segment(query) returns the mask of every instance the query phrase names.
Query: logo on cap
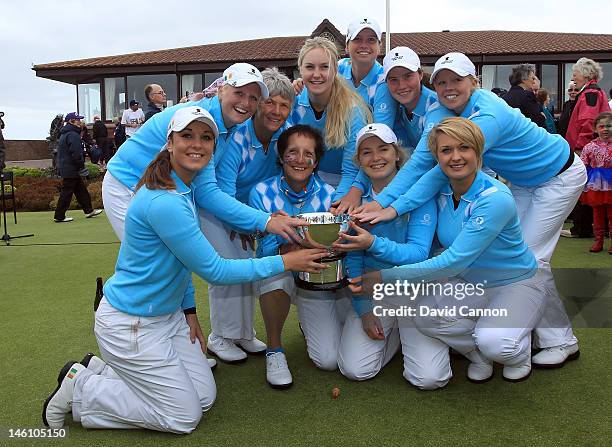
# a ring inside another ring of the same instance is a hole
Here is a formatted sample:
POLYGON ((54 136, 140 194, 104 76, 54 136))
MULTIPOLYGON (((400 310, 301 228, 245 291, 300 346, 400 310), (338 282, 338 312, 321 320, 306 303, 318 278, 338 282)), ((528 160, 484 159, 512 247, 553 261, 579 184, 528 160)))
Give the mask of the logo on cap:
POLYGON ((365 18, 359 23, 362 24, 371 24, 367 18, 365 18))
POLYGON ((452 63, 455 61, 452 59, 451 60, 449 56, 448 56, 444 59, 445 60, 441 62, 441 64, 452 63))

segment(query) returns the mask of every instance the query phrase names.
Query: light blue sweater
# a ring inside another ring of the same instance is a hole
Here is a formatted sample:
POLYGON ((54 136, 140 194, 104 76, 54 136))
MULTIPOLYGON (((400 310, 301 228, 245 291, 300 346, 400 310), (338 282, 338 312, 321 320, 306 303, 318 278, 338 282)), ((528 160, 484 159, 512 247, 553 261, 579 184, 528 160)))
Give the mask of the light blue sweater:
MULTIPOLYGON (((553 135, 523 116, 519 110, 511 107, 495 94, 479 88, 473 94, 460 116, 471 120, 481 128, 485 138, 483 164, 513 184, 526 187, 533 187, 541 185, 556 175, 568 160, 570 151, 568 143, 559 135, 553 135)), ((437 103, 431 107, 426 116, 425 130, 410 161, 406 163, 390 185, 376 199, 382 207, 392 206, 401 214, 417 207, 438 194, 447 181, 446 177, 437 165, 433 170, 435 160, 427 148, 428 133, 434 125, 449 116, 458 116, 454 112, 437 103)))
POLYGON ((217 97, 208 99, 176 105, 154 115, 130 138, 123 144, 109 162, 108 169, 111 173, 120 183, 133 190, 149 164, 157 155, 166 142, 167 129, 171 119, 177 109, 189 106, 199 106, 209 111, 213 117, 219 129, 219 136, 216 143, 215 155, 211 161, 196 177, 193 182, 196 187, 196 202, 198 206, 203 208, 225 221, 246 232, 257 230, 264 231, 270 216, 242 204, 219 189, 216 181, 214 163, 223 157, 223 152, 229 144, 234 131, 245 125, 244 123, 229 129, 225 127, 221 112, 221 106, 217 97))
POLYGON ((145 187, 140 188, 130 204, 126 218, 125 237, 121 245, 114 275, 104 284, 104 295, 113 307, 128 314, 148 317, 169 314, 181 309, 195 307, 194 292, 191 280, 192 271, 208 282, 216 284, 232 284, 251 281, 275 275, 284 271, 284 264, 280 256, 257 259, 228 260, 220 257, 202 233, 194 202, 195 186, 190 189, 172 172, 177 190, 150 190, 145 187))
POLYGON ((523 280, 535 275, 537 268, 537 261, 523 239, 514 199, 509 189, 502 183, 479 171, 471 187, 462 197, 456 211, 454 207, 452 192, 448 179, 437 199, 438 212, 437 227, 438 239, 445 249, 440 255, 416 264, 407 265, 382 271, 383 281, 392 282, 398 279, 416 282, 421 281, 430 281, 451 277, 459 277, 469 282, 483 284, 484 288, 502 286, 523 280))

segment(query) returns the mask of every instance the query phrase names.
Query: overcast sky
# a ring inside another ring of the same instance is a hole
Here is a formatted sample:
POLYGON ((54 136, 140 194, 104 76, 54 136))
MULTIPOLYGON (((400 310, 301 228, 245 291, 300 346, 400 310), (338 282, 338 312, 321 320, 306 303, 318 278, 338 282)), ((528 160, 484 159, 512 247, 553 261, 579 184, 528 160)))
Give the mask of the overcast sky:
MULTIPOLYGON (((355 0, 349 1, 311 0, 303 2, 291 2, 276 0, 235 0, 231 2, 184 0, 176 2, 155 0, 106 2, 89 0, 73 0, 50 2, 38 0, 0 1, 0 110, 6 112, 4 136, 8 139, 45 139, 52 118, 58 113, 66 113, 76 109, 76 88, 71 85, 36 77, 31 65, 84 58, 274 36, 308 35, 326 17, 344 33, 349 22, 357 17, 366 16, 376 18, 385 29, 385 0, 355 0)), ((612 2, 589 0, 571 3, 565 0, 540 0, 530 3, 517 3, 509 1, 438 0, 434 1, 391 0, 391 32, 458 30, 495 30, 610 33, 612 20, 612 2), (582 18, 579 11, 587 11, 582 18)))

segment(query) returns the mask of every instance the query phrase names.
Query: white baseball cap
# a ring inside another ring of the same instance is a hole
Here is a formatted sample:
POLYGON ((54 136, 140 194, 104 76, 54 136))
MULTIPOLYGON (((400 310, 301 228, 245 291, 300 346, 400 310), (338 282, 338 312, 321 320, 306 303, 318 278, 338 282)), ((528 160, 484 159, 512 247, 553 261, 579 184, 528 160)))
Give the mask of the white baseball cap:
POLYGON ((172 117, 168 126, 167 133, 168 138, 172 132, 179 132, 185 129, 192 121, 199 121, 209 125, 216 139, 219 133, 218 128, 211 114, 206 110, 200 107, 194 106, 179 108, 172 117))
POLYGON ((261 91, 262 99, 267 99, 269 95, 268 89, 259 70, 251 64, 245 63, 235 63, 227 68, 223 73, 223 85, 229 85, 233 87, 240 87, 254 82, 258 84, 261 91))
POLYGON ((436 61, 430 80, 433 84, 436 74, 442 70, 447 69, 452 71, 456 74, 463 77, 469 75, 476 76, 476 72, 474 64, 472 62, 464 53, 452 52, 443 56, 436 61))
POLYGON ((380 123, 373 123, 365 126, 358 132, 357 137, 356 148, 358 149, 361 143, 365 140, 373 136, 377 136, 385 143, 389 144, 393 143, 397 144, 398 140, 395 134, 386 124, 380 123))
POLYGON ((374 31, 380 42, 382 33, 380 26, 376 20, 372 19, 365 18, 361 18, 353 21, 350 23, 347 31, 346 40, 347 43, 352 40, 364 29, 368 28, 374 31))
POLYGON ((395 47, 386 54, 383 60, 384 76, 386 78, 391 70, 396 67, 403 67, 415 73, 421 66, 420 60, 417 54, 411 49, 407 47, 399 47, 395 47))

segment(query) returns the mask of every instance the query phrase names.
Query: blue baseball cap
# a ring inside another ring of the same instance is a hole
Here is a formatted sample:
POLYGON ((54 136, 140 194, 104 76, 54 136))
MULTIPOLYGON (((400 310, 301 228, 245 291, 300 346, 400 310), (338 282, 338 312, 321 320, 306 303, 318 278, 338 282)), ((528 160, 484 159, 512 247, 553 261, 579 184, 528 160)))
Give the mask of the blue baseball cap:
POLYGON ((71 112, 67 114, 66 115, 64 119, 65 122, 69 122, 71 120, 75 119, 80 120, 84 118, 85 117, 80 115, 76 112, 71 112))

